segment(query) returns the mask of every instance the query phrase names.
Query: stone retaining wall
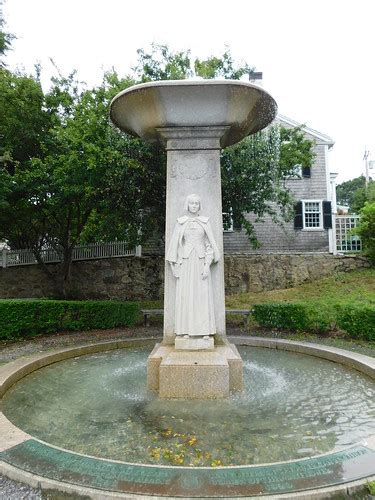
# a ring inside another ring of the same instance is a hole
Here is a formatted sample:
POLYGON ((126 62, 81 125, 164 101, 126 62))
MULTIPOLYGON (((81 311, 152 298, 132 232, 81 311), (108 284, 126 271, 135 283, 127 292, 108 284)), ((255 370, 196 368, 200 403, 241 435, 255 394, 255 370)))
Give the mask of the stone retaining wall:
MULTIPOLYGON (((254 292, 291 287, 303 283, 331 275, 339 271, 349 271, 370 266, 368 260, 359 256, 334 256, 327 254, 291 254, 251 255, 225 255, 225 274, 226 294, 231 294, 250 291, 254 292)), ((74 262, 72 267, 71 298, 82 299, 115 299, 126 300, 163 298, 164 260, 162 256, 145 256, 141 257, 113 258, 94 261, 74 262)), ((53 284, 36 265, 0 268, 0 298, 44 298, 57 296, 53 284)), ((51 270, 56 270, 57 265, 49 264, 51 270)))

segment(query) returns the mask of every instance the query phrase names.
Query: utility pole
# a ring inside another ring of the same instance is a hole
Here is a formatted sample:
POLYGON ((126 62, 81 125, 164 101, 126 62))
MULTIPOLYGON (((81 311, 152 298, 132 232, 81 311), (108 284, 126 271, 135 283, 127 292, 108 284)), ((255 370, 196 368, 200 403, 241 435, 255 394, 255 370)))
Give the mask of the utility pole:
POLYGON ((365 162, 365 184, 366 190, 368 189, 369 179, 369 164, 368 160, 370 152, 367 148, 367 146, 365 146, 365 150, 363 159, 365 162))

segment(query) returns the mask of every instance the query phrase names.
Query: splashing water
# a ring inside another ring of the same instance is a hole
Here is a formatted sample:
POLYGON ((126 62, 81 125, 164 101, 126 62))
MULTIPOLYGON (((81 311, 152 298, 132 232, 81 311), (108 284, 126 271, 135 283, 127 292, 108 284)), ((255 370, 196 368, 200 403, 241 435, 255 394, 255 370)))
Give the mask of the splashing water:
POLYGON ((70 359, 38 370, 15 385, 4 397, 3 411, 8 418, 26 432, 49 443, 81 453, 130 462, 201 466, 240 465, 279 461, 310 456, 355 443, 375 432, 375 382, 359 373, 333 363, 305 355, 252 347, 239 347, 244 363, 245 390, 224 401, 162 401, 146 391, 146 366, 149 349, 125 349, 70 359))

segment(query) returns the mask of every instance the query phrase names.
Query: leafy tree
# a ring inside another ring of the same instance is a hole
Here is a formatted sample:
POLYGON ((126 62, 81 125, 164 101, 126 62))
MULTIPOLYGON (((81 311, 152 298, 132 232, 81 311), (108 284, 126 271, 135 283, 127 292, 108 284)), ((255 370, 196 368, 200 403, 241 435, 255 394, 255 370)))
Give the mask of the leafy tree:
POLYGON ((373 264, 375 264, 375 201, 370 202, 366 201, 364 207, 360 211, 360 220, 359 224, 355 230, 355 233, 361 237, 363 244, 365 252, 368 256, 373 264))
POLYGON ((358 188, 358 189, 354 191, 352 198, 351 207, 351 211, 355 213, 359 213, 364 206, 367 201, 371 202, 375 201, 375 182, 370 180, 370 181, 367 187, 358 188))
POLYGON ((140 83, 157 80, 180 80, 190 78, 193 74, 191 68, 190 51, 172 52, 167 45, 151 44, 151 53, 146 53, 144 49, 138 49, 138 63, 133 69, 136 78, 140 83))
POLYGON ((5 54, 10 48, 12 39, 15 37, 11 34, 3 31, 5 25, 5 21, 3 17, 2 7, 3 3, 1 0, 0 1, 0 68, 4 67, 5 65, 5 61, 4 63, 3 57, 5 54))
MULTIPOLYGON (((75 72, 67 77, 60 75, 52 80, 52 88, 44 95, 37 77, 9 73, 3 69, 0 73, 0 93, 1 133, 5 139, 1 152, 3 160, 0 170, 0 239, 6 239, 14 248, 31 248, 44 271, 55 281, 49 267, 43 263, 43 249, 50 245, 61 253, 62 261, 58 275, 58 292, 64 296, 68 295, 73 246, 81 243, 110 240, 117 237, 128 241, 130 246, 143 241, 144 236, 156 231, 162 234, 164 225, 166 154, 157 147, 120 132, 109 124, 108 115, 110 101, 121 90, 133 84, 156 79, 181 79, 191 75, 191 61, 189 51, 173 53, 165 46, 153 45, 150 54, 140 49, 138 63, 133 74, 122 79, 114 71, 104 75, 102 84, 89 90, 77 81, 75 72)), ((305 140, 300 132, 286 132, 278 127, 273 127, 223 151, 222 155, 224 208, 233 210, 236 222, 243 224, 254 242, 255 238, 251 224, 244 218, 244 213, 252 211, 260 218, 269 213, 276 221, 287 214, 291 198, 283 186, 283 176, 297 163, 308 165, 311 160, 311 143, 305 140)), ((199 70, 207 76, 235 77, 249 68, 235 69, 230 55, 227 51, 222 65, 217 65, 211 57, 206 61, 200 61, 199 70)))
POLYGON ((191 59, 190 50, 173 52, 167 45, 151 44, 151 51, 147 52, 143 49, 138 49, 138 63, 133 69, 135 75, 135 79, 144 82, 160 80, 177 80, 186 79, 195 76, 201 77, 205 79, 219 79, 219 78, 239 80, 243 76, 249 74, 254 68, 245 63, 239 67, 234 61, 227 46, 224 52, 221 56, 212 56, 202 60, 198 58, 191 59))
POLYGON ((354 179, 339 184, 336 189, 337 201, 340 204, 346 205, 350 207, 350 211, 358 214, 360 210, 364 205, 366 201, 374 201, 375 197, 375 183, 371 178, 368 186, 366 189, 366 181, 364 176, 361 176, 354 179))
POLYGON ((313 148, 313 142, 304 135, 301 127, 290 128, 280 127, 280 151, 279 164, 283 177, 284 177, 292 173, 295 166, 300 165, 306 167, 311 166, 315 157, 315 154, 313 148))
POLYGON ((119 80, 116 75, 106 75, 103 83, 100 87, 90 90, 78 91, 79 86, 73 74, 66 78, 54 79, 54 85, 44 99, 45 112, 53 126, 44 135, 38 156, 19 158, 12 169, 2 169, 2 185, 6 187, 5 206, 0 215, 0 237, 6 238, 13 247, 32 249, 37 260, 47 274, 55 281, 49 267, 43 263, 43 250, 48 246, 61 253, 62 261, 59 274, 58 291, 65 296, 68 290, 73 248, 79 243, 119 236, 134 244, 138 238, 138 229, 141 224, 141 210, 146 204, 159 207, 164 200, 154 196, 155 185, 160 185, 160 170, 155 149, 114 129, 108 123, 108 109, 110 101, 119 90, 134 82, 130 80, 119 80), (146 177, 146 171, 151 182, 139 189, 146 177))
POLYGON ((42 155, 42 143, 51 125, 50 115, 44 108, 44 95, 39 81, 34 77, 11 72, 3 68, 0 68, 0 155, 11 170, 17 162, 23 162, 42 155))
POLYGON ((251 213, 255 214, 257 220, 261 220, 268 214, 274 222, 279 223, 290 219, 293 213, 293 199, 289 191, 284 188, 284 179, 292 173, 295 165, 300 164, 307 166, 311 166, 314 156, 312 145, 312 141, 308 140, 299 129, 288 129, 277 126, 271 126, 266 130, 249 137, 223 151, 222 156, 222 186, 224 211, 232 213, 234 228, 244 227, 252 243, 255 248, 258 244, 253 224, 247 219, 246 214, 251 213))
POLYGON ((228 47, 226 47, 224 52, 221 57, 212 56, 204 60, 195 59, 194 64, 195 74, 205 79, 215 79, 219 78, 239 80, 242 76, 247 75, 256 68, 252 67, 245 63, 243 66, 237 66, 231 55, 228 47))

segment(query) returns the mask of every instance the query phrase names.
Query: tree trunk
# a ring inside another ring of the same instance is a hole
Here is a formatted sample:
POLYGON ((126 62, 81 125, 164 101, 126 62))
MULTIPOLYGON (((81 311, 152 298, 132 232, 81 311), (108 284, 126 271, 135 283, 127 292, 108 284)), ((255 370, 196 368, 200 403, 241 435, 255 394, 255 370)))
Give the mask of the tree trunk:
POLYGON ((71 273, 72 258, 73 250, 73 246, 68 246, 70 247, 65 248, 63 252, 63 259, 61 265, 61 283, 60 288, 62 297, 65 299, 68 297, 70 285, 71 273))
POLYGON ((47 277, 52 283, 55 291, 56 296, 59 297, 61 296, 61 287, 59 286, 58 279, 58 273, 54 272, 52 272, 50 267, 44 262, 38 249, 33 249, 33 252, 38 264, 40 268, 47 277))

